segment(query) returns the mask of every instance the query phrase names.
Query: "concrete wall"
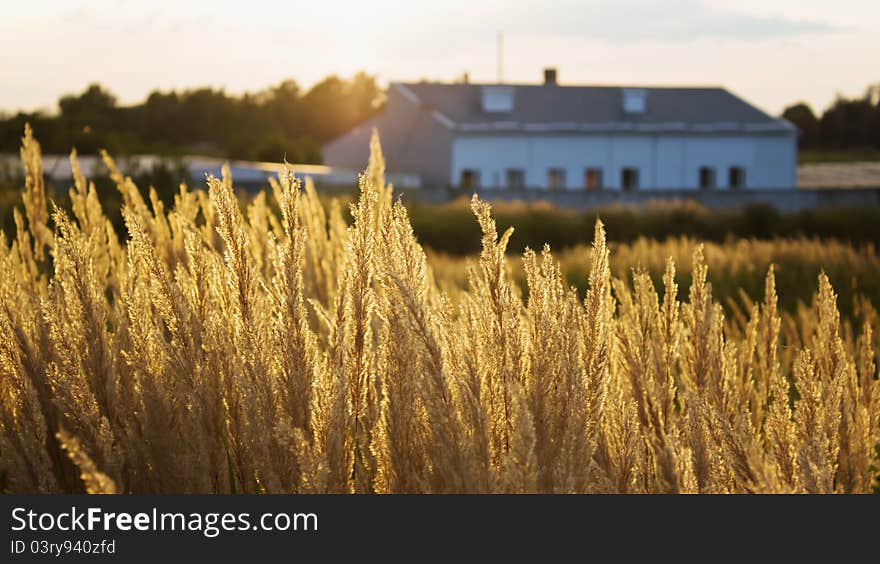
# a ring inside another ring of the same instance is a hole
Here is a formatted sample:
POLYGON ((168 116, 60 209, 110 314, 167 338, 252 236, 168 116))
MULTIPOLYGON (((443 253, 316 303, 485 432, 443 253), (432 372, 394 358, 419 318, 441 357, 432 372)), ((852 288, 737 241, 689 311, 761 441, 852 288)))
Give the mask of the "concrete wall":
POLYGON ((566 171, 566 189, 576 191, 584 190, 584 170, 588 167, 602 168, 605 190, 620 191, 621 177, 623 168, 632 167, 639 170, 639 190, 674 189, 697 190, 699 186, 699 168, 705 166, 714 167, 716 175, 716 188, 727 189, 729 167, 743 167, 746 175, 746 189, 780 189, 796 187, 796 140, 793 134, 765 133, 730 135, 708 134, 620 134, 594 135, 508 135, 459 135, 453 142, 451 159, 450 184, 459 185, 463 169, 478 170, 482 188, 505 188, 506 168, 517 168, 525 170, 527 187, 547 189, 547 169, 560 167, 566 171))

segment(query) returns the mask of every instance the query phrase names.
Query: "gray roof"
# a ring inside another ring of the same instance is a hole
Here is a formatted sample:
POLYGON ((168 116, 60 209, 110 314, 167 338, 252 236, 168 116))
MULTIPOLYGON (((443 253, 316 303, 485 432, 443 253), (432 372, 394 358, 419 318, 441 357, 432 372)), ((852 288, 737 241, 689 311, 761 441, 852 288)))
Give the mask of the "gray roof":
POLYGON ((481 109, 482 88, 490 84, 417 82, 392 84, 411 99, 417 98, 422 105, 440 114, 439 118, 452 122, 450 126, 462 130, 528 129, 541 130, 641 129, 684 130, 747 130, 793 131, 792 125, 785 120, 771 116, 721 87, 634 87, 646 92, 647 108, 644 114, 626 114, 622 107, 623 91, 632 87, 602 86, 518 85, 504 84, 513 89, 514 103, 512 112, 488 113, 481 109))

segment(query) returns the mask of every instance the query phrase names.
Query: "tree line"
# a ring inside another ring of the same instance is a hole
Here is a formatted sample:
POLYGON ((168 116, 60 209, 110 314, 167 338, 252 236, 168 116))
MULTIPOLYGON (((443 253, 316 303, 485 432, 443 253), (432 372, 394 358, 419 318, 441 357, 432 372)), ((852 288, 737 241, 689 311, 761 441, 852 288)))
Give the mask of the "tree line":
POLYGON ((872 148, 880 149, 880 83, 868 87, 862 97, 848 98, 840 96, 820 115, 816 115, 811 107, 803 102, 792 105, 785 109, 782 116, 797 126, 800 132, 799 145, 800 149, 819 149, 842 150, 872 148))
POLYGON ((65 153, 75 146, 80 154, 93 154, 103 147, 115 155, 146 153, 173 155, 192 153, 236 159, 279 161, 284 155, 290 162, 317 163, 321 161, 321 145, 374 116, 383 108, 385 95, 373 76, 361 72, 348 79, 331 75, 305 91, 292 79, 262 91, 233 96, 221 89, 203 88, 181 91, 153 91, 142 104, 120 106, 115 95, 101 84, 92 84, 79 94, 62 96, 59 101, 57 115, 39 112, 0 116, 0 152, 18 152, 25 122, 30 122, 41 141, 45 153, 65 153))
MULTIPOLYGON (((65 153, 75 146, 80 154, 94 154, 102 147, 117 155, 144 153, 175 155, 193 153, 236 159, 277 161, 285 156, 290 162, 321 163, 321 145, 376 115, 384 105, 385 93, 373 76, 359 71, 350 80, 331 75, 304 91, 292 78, 259 92, 233 96, 221 89, 203 88, 180 91, 153 91, 142 104, 120 106, 114 94, 100 84, 92 84, 81 93, 60 97, 57 115, 39 112, 0 116, 0 152, 17 152, 25 122, 31 122, 47 153, 65 153)), ((798 126, 800 149, 815 150, 880 149, 880 83, 869 87, 862 96, 853 98, 840 97, 819 115, 806 103, 796 103, 786 108, 782 116, 798 126)))

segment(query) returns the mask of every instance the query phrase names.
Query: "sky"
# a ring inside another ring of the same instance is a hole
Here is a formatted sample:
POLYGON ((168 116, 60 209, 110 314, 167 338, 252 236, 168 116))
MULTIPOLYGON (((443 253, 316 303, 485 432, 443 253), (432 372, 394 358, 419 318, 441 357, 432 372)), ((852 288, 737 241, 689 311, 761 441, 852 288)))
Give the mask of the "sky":
POLYGON ((375 75, 382 82, 425 79, 451 82, 467 72, 472 82, 496 81, 497 33, 503 32, 503 81, 539 83, 544 66, 557 67, 560 84, 723 85, 771 114, 779 114, 790 102, 805 101, 821 112, 838 95, 860 96, 868 84, 880 82, 880 0, 537 0, 372 0, 350 1, 189 0, 181 3, 162 0, 0 0, 0 111, 43 109, 56 112, 59 95, 80 92, 91 82, 101 82, 125 104, 141 102, 150 91, 207 86, 222 87, 231 93, 257 91, 291 77, 305 88, 331 73, 347 77, 360 69, 375 75))

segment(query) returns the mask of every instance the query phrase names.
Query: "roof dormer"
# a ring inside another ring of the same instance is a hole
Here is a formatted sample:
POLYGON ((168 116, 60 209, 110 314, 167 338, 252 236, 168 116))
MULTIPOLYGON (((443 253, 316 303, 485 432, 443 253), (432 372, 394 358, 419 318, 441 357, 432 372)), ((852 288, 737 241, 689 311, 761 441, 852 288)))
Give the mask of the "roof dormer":
POLYGON ((643 88, 624 88, 622 91, 622 107, 625 114, 632 115, 640 115, 646 113, 647 107, 647 90, 643 88))
POLYGON ((487 113, 508 113, 513 111, 514 105, 514 90, 513 86, 495 85, 490 86, 483 86, 481 91, 482 103, 482 110, 487 113))

